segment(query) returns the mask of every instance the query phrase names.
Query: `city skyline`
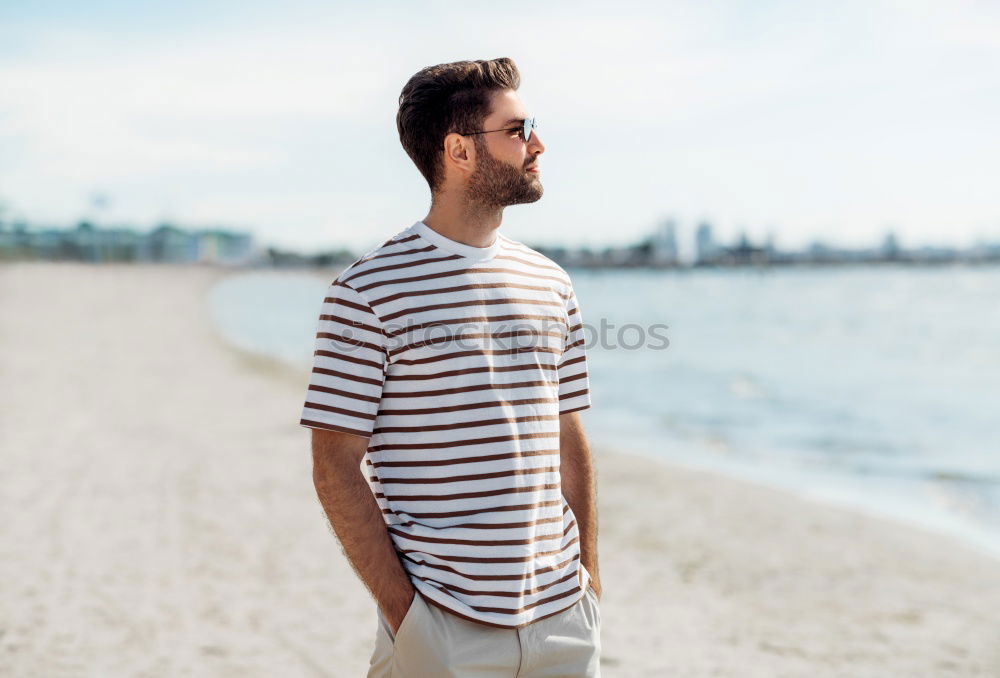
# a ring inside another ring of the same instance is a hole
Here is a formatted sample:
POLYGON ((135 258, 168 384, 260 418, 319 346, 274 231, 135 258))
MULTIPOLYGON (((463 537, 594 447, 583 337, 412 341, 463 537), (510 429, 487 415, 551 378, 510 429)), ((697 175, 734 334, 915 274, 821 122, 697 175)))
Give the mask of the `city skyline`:
POLYGON ((728 241, 744 230, 756 241, 771 233, 783 247, 801 247, 815 240, 865 246, 892 229, 902 242, 965 246, 1000 236, 1000 206, 993 195, 1000 178, 1000 139, 993 127, 1000 114, 999 8, 980 3, 910 4, 848 2, 831 7, 783 2, 673 3, 657 8, 626 2, 614 7, 557 4, 536 7, 516 29, 483 6, 471 5, 457 17, 444 3, 329 6, 296 1, 278 13, 264 4, 180 3, 168 11, 101 1, 80 7, 60 2, 7 8, 0 29, 0 78, 7 96, 0 106, 0 199, 9 205, 8 217, 63 224, 85 219, 108 223, 221 223, 283 247, 317 251, 342 242, 358 249, 381 240, 426 214, 430 194, 399 144, 394 125, 395 99, 405 80, 421 66, 459 59, 512 56, 523 72, 522 98, 541 122, 543 199, 534 205, 513 207, 505 213, 503 231, 515 239, 588 246, 632 242, 670 215, 686 225, 708 219, 728 241))
MULTIPOLYGON (((731 243, 716 238, 713 225, 705 220, 696 224, 693 235, 694 251, 686 254, 679 246, 677 220, 668 218, 638 241, 621 245, 588 246, 544 245, 531 240, 525 243, 563 266, 589 268, 660 268, 844 265, 897 263, 921 265, 1000 264, 1000 241, 982 241, 968 248, 927 244, 907 246, 890 230, 877 244, 852 248, 818 240, 799 250, 779 247, 772 237, 756 243, 744 231, 731 243)), ((365 253, 341 245, 320 250, 304 252, 276 247, 273 243, 255 242, 251 233, 223 228, 162 223, 147 230, 124 225, 102 226, 84 220, 71 227, 41 227, 22 221, 7 223, 0 217, 0 261, 29 260, 109 262, 161 262, 277 267, 350 265, 365 253)))

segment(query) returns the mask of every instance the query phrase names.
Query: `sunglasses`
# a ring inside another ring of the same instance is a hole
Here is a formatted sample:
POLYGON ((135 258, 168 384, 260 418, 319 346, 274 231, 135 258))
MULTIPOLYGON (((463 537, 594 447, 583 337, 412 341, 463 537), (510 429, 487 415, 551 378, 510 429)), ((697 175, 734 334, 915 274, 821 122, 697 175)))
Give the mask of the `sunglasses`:
POLYGON ((469 132, 459 134, 467 135, 482 134, 500 131, 510 131, 519 130, 524 141, 528 142, 531 137, 533 129, 537 129, 538 125, 537 118, 525 118, 522 126, 501 129, 469 132))

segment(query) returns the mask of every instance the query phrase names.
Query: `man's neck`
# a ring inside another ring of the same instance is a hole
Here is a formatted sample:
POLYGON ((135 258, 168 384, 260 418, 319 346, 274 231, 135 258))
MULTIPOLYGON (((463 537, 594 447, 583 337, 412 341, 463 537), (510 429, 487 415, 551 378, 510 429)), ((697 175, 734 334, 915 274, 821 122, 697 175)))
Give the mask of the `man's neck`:
POLYGON ((489 247, 494 244, 498 230, 502 222, 503 208, 471 204, 446 196, 439 196, 434 201, 428 214, 423 220, 426 225, 440 234, 454 241, 474 247, 489 247))

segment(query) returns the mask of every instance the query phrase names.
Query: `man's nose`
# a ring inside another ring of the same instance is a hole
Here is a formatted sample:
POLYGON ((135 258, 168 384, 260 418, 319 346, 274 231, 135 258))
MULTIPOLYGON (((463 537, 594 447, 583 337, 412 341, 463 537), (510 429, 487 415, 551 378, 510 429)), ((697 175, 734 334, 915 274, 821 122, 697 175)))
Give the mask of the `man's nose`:
POLYGON ((534 130, 528 143, 529 151, 533 154, 542 154, 545 150, 545 145, 541 141, 537 132, 534 130))

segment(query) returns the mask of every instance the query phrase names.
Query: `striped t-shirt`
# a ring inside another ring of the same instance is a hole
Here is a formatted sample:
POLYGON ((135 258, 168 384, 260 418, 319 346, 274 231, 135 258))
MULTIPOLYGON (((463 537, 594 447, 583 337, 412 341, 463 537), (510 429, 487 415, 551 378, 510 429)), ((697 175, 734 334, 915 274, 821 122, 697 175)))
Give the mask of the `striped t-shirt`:
POLYGON ((415 588, 425 599, 469 620, 507 628, 521 627, 574 605, 585 592, 591 578, 584 567, 581 574, 579 529, 560 487, 560 415, 591 406, 581 313, 567 271, 540 253, 499 233, 491 247, 480 248, 453 241, 419 221, 356 260, 330 286, 320 314, 313 368, 300 425, 370 436, 361 467, 381 509, 397 553, 415 588))

